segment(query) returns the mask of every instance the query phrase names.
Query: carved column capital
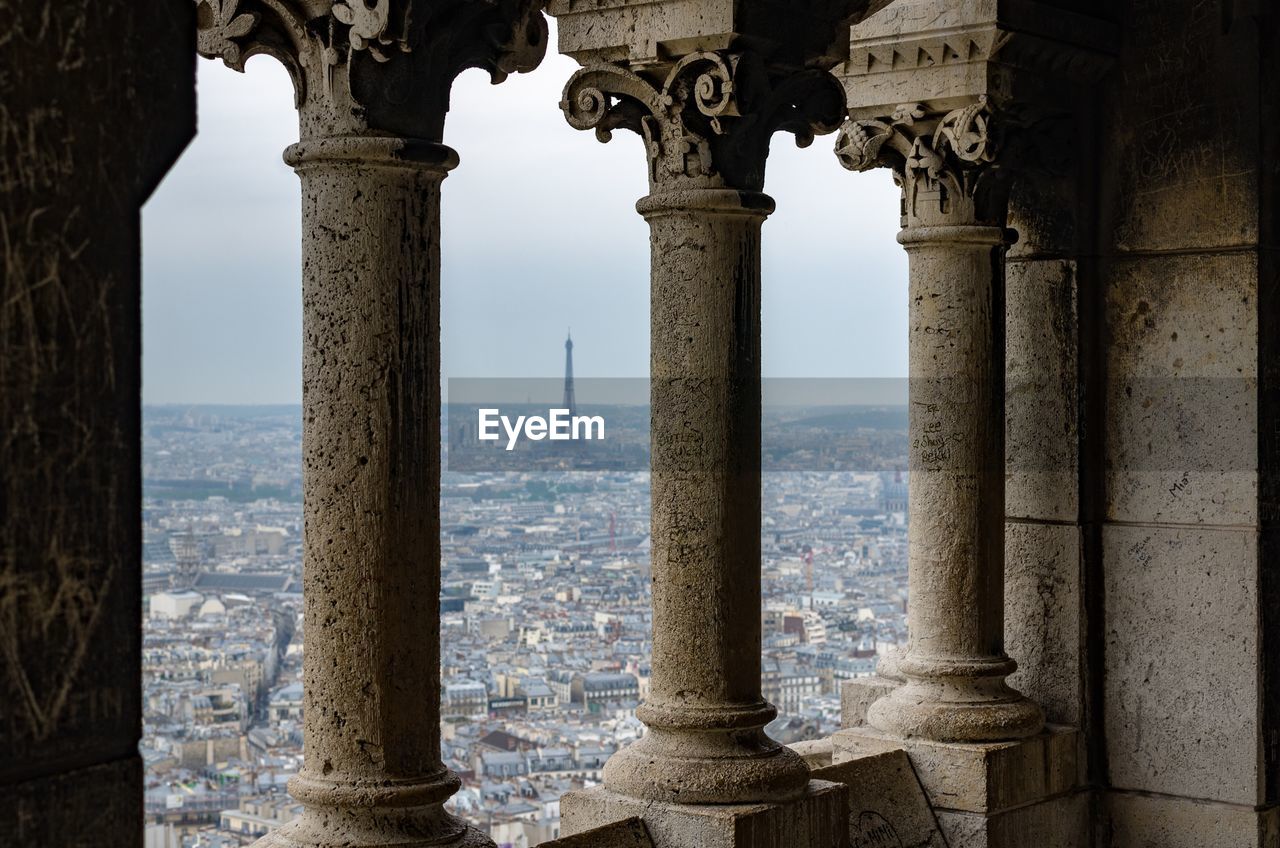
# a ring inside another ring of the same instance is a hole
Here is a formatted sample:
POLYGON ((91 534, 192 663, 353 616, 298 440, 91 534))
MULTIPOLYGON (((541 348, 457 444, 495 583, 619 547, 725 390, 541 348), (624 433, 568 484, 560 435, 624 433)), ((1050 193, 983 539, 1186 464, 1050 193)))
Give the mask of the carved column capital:
POLYGON ((844 90, 836 78, 824 70, 806 69, 772 72, 754 51, 696 51, 682 58, 659 80, 617 64, 594 64, 581 69, 570 78, 560 105, 571 125, 578 129, 594 129, 599 140, 609 142, 613 129, 624 128, 640 134, 645 140, 651 189, 696 188, 730 188, 745 191, 762 191, 770 138, 777 130, 793 133, 799 146, 808 146, 816 135, 834 132, 844 115, 844 90))
POLYGON ((997 114, 985 95, 979 95, 966 105, 941 113, 932 111, 923 103, 910 103, 897 106, 889 116, 846 121, 836 142, 836 156, 846 169, 863 172, 877 167, 891 167, 903 192, 903 227, 954 224, 984 224, 1003 227, 1007 206, 1007 176, 1013 155, 1006 140, 1013 123, 1007 115, 997 114))
POLYGON ((473 67, 485 68, 497 83, 513 72, 526 72, 537 66, 546 50, 547 30, 542 10, 546 0, 449 0, 430 4, 415 0, 197 0, 197 52, 208 58, 221 58, 231 68, 242 71, 247 60, 258 53, 274 56, 288 69, 294 84, 295 102, 300 111, 302 137, 377 134, 441 141, 452 81, 461 71, 473 67))
POLYGON ((884 165, 893 168, 904 189, 903 225, 963 223, 1004 226, 1010 175, 1033 167, 1062 172, 1070 159, 1062 127, 1073 120, 1072 109, 1079 92, 1101 80, 1119 43, 1115 26, 1037 0, 1015 3, 959 4, 946 0, 898 0, 852 27, 849 58, 836 72, 846 86, 849 118, 837 142, 837 154, 844 166, 856 171, 884 165))

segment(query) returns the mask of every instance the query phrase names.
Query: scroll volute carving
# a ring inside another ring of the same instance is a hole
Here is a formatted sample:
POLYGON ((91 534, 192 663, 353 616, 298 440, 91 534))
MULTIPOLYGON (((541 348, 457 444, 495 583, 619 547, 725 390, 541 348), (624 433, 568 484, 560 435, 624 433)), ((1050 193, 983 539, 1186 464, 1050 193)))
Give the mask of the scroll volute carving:
POLYGON ((551 12, 559 18, 562 46, 585 66, 567 84, 561 106, 572 127, 594 130, 606 142, 616 128, 625 128, 642 135, 649 159, 651 187, 726 187, 749 191, 761 191, 770 140, 777 131, 791 132, 802 147, 816 135, 834 131, 844 118, 845 94, 829 70, 848 57, 851 25, 886 4, 887 0, 799 0, 787 4, 771 0, 707 0, 708 14, 691 15, 687 4, 671 0, 629 0, 603 5, 552 0, 551 12))
POLYGON ((836 79, 822 70, 806 69, 785 73, 771 73, 757 53, 706 50, 684 56, 658 82, 619 65, 603 64, 583 68, 570 79, 560 105, 571 125, 579 129, 594 129, 599 140, 608 142, 614 129, 625 128, 643 136, 650 167, 650 183, 653 188, 725 187, 761 191, 770 139, 777 130, 793 133, 800 147, 811 143, 815 134, 835 131, 844 113, 844 92, 836 79))
POLYGON ((541 61, 547 47, 547 29, 542 10, 546 0, 339 0, 197 0, 197 51, 207 58, 221 58, 228 66, 241 71, 249 58, 262 52, 283 62, 292 77, 303 137, 379 133, 440 142, 452 82, 461 71, 473 67, 485 68, 498 83, 510 73, 530 71, 541 61))

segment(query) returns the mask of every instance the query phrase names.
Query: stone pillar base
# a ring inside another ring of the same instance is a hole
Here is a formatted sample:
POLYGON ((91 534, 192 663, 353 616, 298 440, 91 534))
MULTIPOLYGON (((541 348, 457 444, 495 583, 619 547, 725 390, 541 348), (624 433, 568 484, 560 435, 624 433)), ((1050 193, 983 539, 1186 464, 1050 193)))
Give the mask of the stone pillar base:
POLYGON ((1035 736, 1011 742, 989 743, 941 743, 915 738, 895 738, 866 726, 838 731, 833 737, 833 762, 837 764, 898 749, 905 750, 951 848, 1084 848, 1089 845, 1088 808, 1083 776, 1082 736, 1075 728, 1049 727, 1035 736))
POLYGON ((790 802, 734 805, 689 805, 632 798, 600 787, 565 794, 561 799, 562 835, 569 836, 606 824, 633 817, 642 818, 655 848, 840 848, 847 834, 847 792, 842 784, 815 780, 810 782, 804 796, 790 802))

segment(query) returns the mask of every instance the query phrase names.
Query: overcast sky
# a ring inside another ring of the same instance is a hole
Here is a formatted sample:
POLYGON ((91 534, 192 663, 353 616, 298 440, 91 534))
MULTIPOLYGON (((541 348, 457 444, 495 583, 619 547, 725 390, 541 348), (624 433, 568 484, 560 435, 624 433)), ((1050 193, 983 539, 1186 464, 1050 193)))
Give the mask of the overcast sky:
MULTIPOLYGON (((648 366, 648 236, 633 203, 648 190, 639 138, 620 130, 609 145, 569 127, 557 107, 561 88, 577 65, 552 53, 537 71, 492 87, 480 71, 469 71, 456 82, 445 138, 463 160, 443 187, 443 368, 445 377, 552 377, 562 373, 565 328, 573 327, 576 374, 585 377, 644 377, 648 366)), ((281 150, 298 137, 288 76, 274 60, 261 55, 243 76, 209 60, 198 62, 199 134, 143 210, 144 401, 148 403, 298 403, 301 398, 300 204, 297 178, 281 161, 281 150)), ((906 257, 896 242, 898 193, 886 171, 855 175, 841 169, 832 153, 833 137, 819 137, 808 150, 796 149, 789 136, 776 135, 766 184, 779 209, 765 224, 763 256, 764 372, 768 377, 900 377, 906 374, 906 257)))

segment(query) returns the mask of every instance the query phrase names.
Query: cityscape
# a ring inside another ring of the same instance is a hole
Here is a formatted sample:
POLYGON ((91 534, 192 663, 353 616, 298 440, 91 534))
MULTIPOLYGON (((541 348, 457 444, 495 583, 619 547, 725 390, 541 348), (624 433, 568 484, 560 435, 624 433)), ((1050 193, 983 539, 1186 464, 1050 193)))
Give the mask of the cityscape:
POLYGON ((0 848, 1280 848, 1280 0, 733 0, 0 0, 0 848))
MULTIPOLYGON (((504 846, 525 848, 559 836, 559 798, 567 791, 597 784, 609 755, 643 733, 634 711, 648 691, 651 623, 648 562, 649 473, 626 466, 599 470, 457 471, 448 462, 449 445, 442 444, 441 736, 445 763, 463 782, 449 807, 504 846)), ((301 407, 144 407, 144 627, 143 686, 147 848, 223 848, 248 844, 299 815, 285 783, 302 766, 302 540, 301 407)), ((872 674, 879 656, 906 638, 906 413, 897 407, 766 411, 765 443, 829 444, 815 470, 767 470, 762 479, 763 693, 779 712, 767 731, 784 744, 828 735, 839 727, 841 681, 872 674)), ((646 443, 647 409, 622 414, 622 444, 646 443)))

